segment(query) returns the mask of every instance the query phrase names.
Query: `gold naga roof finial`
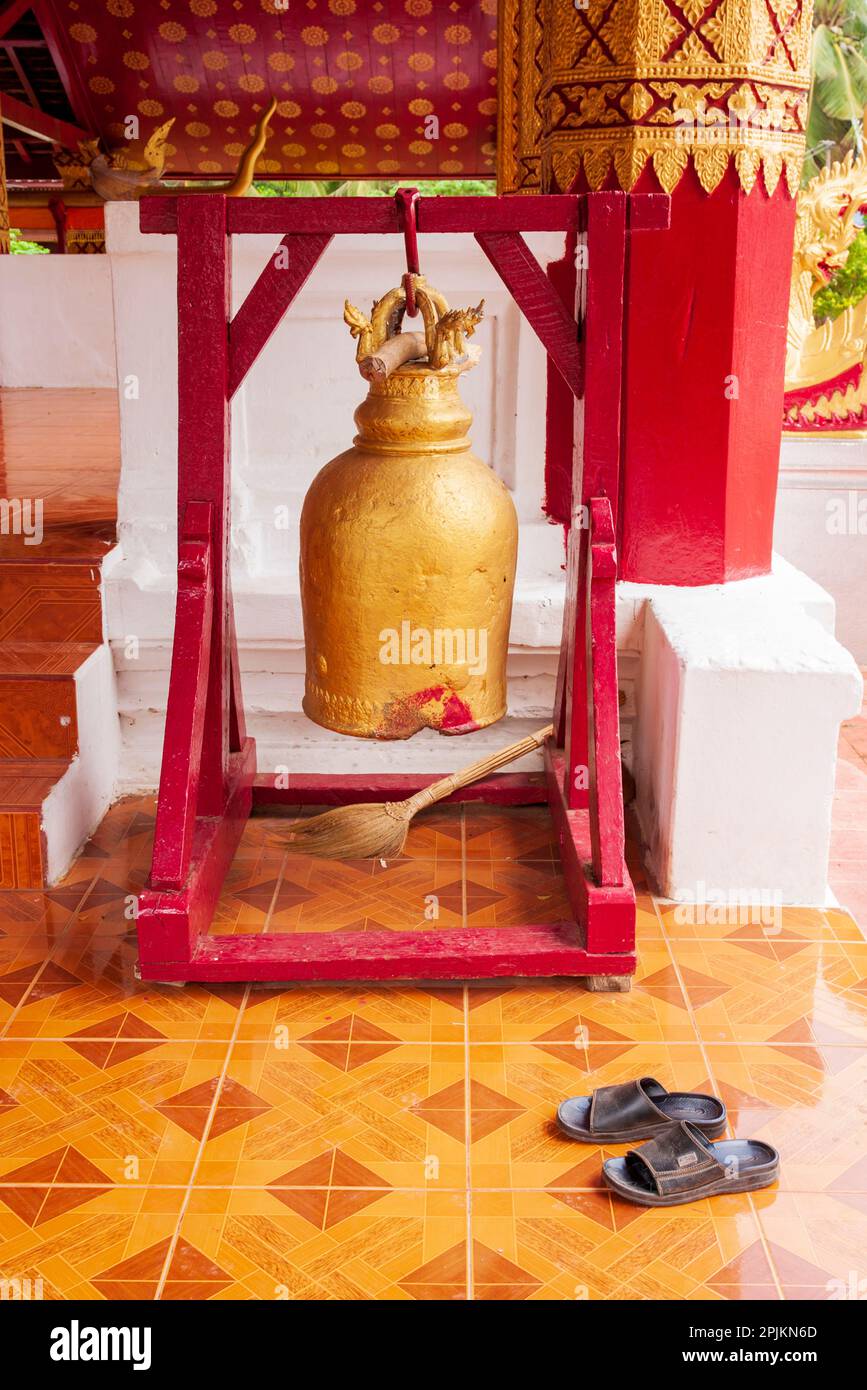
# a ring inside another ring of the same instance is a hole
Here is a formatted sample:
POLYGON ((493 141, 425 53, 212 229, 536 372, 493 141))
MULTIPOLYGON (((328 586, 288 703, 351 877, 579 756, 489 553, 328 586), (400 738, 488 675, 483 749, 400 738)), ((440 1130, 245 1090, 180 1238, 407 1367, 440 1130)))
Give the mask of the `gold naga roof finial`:
POLYGON ((248 193, 253 181, 255 166, 268 138, 270 121, 277 107, 276 99, 272 98, 267 109, 260 117, 256 125, 253 138, 246 148, 242 156, 234 179, 222 190, 227 197, 243 197, 248 193))
MULTIPOLYGON (((167 138, 174 121, 174 117, 155 129, 140 154, 124 148, 105 154, 101 153, 95 140, 81 145, 81 157, 72 163, 72 172, 81 178, 86 170, 97 193, 106 200, 135 199, 146 193, 168 193, 176 190, 155 186, 164 172, 167 138)), ((273 97, 256 124, 252 138, 241 156, 235 176, 226 183, 207 186, 207 192, 222 192, 228 197, 242 197, 248 194, 253 181, 256 163, 268 139, 270 121, 277 107, 277 100, 273 97)))
POLYGON ((427 366, 438 370, 467 355, 465 339, 472 336, 483 317, 484 299, 474 308, 450 309, 443 295, 427 283, 422 275, 412 275, 412 284, 424 327, 424 333, 401 331, 406 305, 406 291, 403 285, 394 288, 373 304, 369 318, 346 299, 343 317, 357 343, 356 360, 364 376, 384 377, 405 362, 427 357, 427 366))
MULTIPOLYGON (((807 424, 815 414, 824 422, 835 418, 845 423, 867 407, 867 297, 845 309, 835 320, 815 323, 814 297, 826 287, 835 271, 845 264, 858 231, 857 215, 867 201, 867 152, 856 158, 851 150, 842 161, 835 161, 824 168, 798 193, 795 238, 787 337, 786 391, 814 388, 815 405, 807 408, 807 424), (830 384, 859 363, 864 363, 860 383, 840 390, 830 384)), ((800 409, 792 406, 795 414, 784 423, 795 423, 800 409)))

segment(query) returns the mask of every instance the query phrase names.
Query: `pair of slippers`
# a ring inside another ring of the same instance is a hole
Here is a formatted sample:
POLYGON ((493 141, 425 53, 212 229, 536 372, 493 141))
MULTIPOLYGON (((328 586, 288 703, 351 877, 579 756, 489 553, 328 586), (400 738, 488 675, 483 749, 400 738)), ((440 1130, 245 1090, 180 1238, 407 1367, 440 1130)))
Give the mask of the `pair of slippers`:
POLYGON ((722 1194, 747 1192, 771 1185, 779 1176, 780 1155, 773 1147, 758 1140, 727 1139, 717 1143, 709 1142, 726 1131, 727 1114, 725 1105, 715 1097, 694 1093, 671 1092, 650 1076, 635 1081, 599 1088, 590 1095, 563 1100, 557 1113, 559 1128, 570 1137, 584 1143, 618 1144, 646 1138, 649 1142, 621 1157, 606 1159, 601 1173, 607 1186, 621 1197, 643 1206, 668 1207, 722 1194))

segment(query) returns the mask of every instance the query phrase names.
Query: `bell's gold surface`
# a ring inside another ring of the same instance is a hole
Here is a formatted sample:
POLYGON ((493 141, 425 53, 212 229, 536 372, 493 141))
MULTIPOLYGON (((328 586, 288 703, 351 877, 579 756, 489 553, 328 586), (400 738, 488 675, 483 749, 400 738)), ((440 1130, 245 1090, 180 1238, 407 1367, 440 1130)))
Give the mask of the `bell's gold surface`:
MULTIPOLYGON (((425 327, 430 358, 401 365, 384 380, 372 380, 367 398, 354 413, 358 431, 352 447, 324 466, 311 485, 301 515, 301 589, 306 649, 305 713, 316 723, 350 736, 403 739, 426 727, 445 733, 462 734, 497 721, 506 711, 506 663, 517 546, 517 519, 510 493, 492 470, 471 452, 467 431, 473 418, 459 396, 458 378, 479 356, 465 345, 483 310, 449 311, 446 303, 417 276, 414 284, 425 327)), ((371 322, 347 304, 346 318, 358 342, 359 360, 400 329, 404 291, 393 291, 375 306, 371 322)))

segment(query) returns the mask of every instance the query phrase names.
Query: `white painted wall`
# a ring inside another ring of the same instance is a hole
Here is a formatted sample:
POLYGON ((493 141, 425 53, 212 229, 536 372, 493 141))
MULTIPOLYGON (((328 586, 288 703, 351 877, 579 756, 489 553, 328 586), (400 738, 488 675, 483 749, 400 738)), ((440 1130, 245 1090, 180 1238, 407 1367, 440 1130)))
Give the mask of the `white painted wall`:
POLYGON ((775 525, 775 548, 834 595, 837 612, 836 636, 862 666, 867 665, 867 439, 791 438, 783 439, 775 525))
POLYGON ((98 255, 0 256, 0 387, 110 387, 116 385, 114 327, 109 257, 98 255))

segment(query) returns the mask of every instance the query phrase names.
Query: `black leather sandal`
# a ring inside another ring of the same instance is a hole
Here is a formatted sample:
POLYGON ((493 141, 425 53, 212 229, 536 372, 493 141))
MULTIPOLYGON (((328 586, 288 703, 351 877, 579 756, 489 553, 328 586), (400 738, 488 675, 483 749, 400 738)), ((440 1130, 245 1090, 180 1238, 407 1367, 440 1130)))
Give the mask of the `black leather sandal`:
POLYGON ((711 1196, 752 1191, 769 1186, 779 1178, 780 1156, 773 1147, 758 1140, 725 1140, 711 1144, 694 1124, 674 1123, 661 1135, 623 1157, 607 1159, 603 1164, 603 1179, 610 1190, 631 1202, 650 1207, 665 1207, 696 1201, 711 1196))
POLYGON ((560 1129, 571 1138, 587 1143, 619 1143, 654 1137, 676 1121, 688 1121, 698 1127, 708 1137, 716 1137, 725 1131, 727 1120, 726 1106, 715 1097, 694 1093, 670 1093, 654 1078, 644 1077, 633 1081, 596 1089, 591 1096, 581 1096, 564 1100, 559 1107, 557 1117, 560 1129))

